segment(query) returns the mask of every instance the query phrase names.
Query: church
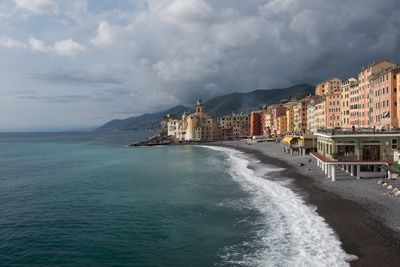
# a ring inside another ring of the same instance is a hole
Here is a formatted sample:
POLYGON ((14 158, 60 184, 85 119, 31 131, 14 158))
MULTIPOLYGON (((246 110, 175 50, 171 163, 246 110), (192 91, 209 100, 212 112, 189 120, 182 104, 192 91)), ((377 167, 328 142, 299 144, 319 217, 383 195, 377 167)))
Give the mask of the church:
POLYGON ((219 129, 218 129, 216 120, 209 115, 205 110, 203 102, 199 99, 196 103, 195 112, 191 114, 187 114, 186 111, 182 116, 182 120, 170 120, 167 122, 168 126, 168 136, 175 136, 176 141, 212 141, 220 139, 219 129))

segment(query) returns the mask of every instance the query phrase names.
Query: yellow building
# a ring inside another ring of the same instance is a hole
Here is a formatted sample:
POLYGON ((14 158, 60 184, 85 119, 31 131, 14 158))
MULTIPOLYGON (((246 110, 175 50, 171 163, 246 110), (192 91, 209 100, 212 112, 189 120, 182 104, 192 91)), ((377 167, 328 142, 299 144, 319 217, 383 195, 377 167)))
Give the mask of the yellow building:
POLYGON ((307 118, 308 104, 309 104, 312 97, 307 97, 296 102, 296 103, 293 108, 294 110, 294 132, 298 134, 302 134, 306 132, 307 130, 307 124, 308 116, 307 118))
POLYGON ((315 90, 315 94, 319 96, 321 96, 329 94, 336 93, 340 92, 340 87, 342 82, 341 79, 340 79, 336 77, 333 77, 318 84, 317 85, 315 90))
POLYGON ((286 133, 287 131, 287 117, 288 116, 284 115, 276 118, 276 124, 275 122, 276 128, 276 134, 278 135, 282 135, 286 133))
POLYGON ((294 132, 294 119, 295 115, 294 110, 294 105, 290 105, 286 111, 286 116, 287 126, 286 128, 287 132, 294 132))

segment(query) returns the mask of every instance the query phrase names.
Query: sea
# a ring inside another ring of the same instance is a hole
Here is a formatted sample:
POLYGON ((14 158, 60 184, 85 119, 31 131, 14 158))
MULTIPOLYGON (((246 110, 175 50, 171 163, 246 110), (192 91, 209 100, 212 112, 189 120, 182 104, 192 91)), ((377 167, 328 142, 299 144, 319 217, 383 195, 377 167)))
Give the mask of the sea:
POLYGON ((86 132, 82 133, 0 133, 0 266, 231 266, 348 266, 347 255, 334 232, 312 206, 304 202, 302 196, 292 190, 291 179, 282 176, 280 168, 262 163, 251 156, 233 149, 214 146, 187 145, 132 148, 126 145, 149 136, 148 132, 103 133, 86 132))

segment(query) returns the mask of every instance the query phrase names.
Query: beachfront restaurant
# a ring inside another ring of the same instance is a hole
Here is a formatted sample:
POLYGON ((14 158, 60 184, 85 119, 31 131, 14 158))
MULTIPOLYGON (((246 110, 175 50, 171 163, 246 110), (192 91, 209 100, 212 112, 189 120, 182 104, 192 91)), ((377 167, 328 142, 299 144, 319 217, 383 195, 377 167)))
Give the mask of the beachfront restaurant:
POLYGON ((400 132, 349 132, 337 130, 333 131, 332 130, 326 131, 327 130, 314 133, 317 137, 317 151, 310 154, 317 160, 317 166, 321 168, 328 177, 335 181, 338 171, 342 170, 341 173, 345 173, 358 179, 363 178, 382 178, 387 176, 387 166, 393 162, 393 155, 398 146, 400 138, 400 132))
POLYGON ((306 155, 316 150, 315 145, 316 147, 316 138, 313 134, 306 134, 299 136, 287 135, 282 139, 281 143, 282 151, 286 153, 291 154, 306 155))

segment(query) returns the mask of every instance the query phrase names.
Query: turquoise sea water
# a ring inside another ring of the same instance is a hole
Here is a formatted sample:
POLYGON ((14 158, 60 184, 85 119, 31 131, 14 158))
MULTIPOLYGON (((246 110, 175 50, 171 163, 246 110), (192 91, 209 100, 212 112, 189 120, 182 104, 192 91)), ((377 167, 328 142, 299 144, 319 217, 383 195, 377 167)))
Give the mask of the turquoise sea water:
POLYGON ((174 146, 143 148, 129 148, 124 145, 140 137, 129 134, 55 133, 57 134, 0 134, 0 266, 33 266, 238 266, 316 266, 346 266, 345 255, 333 232, 315 212, 290 191, 283 191, 285 186, 264 179, 276 172, 273 168, 257 168, 258 162, 234 151, 193 146, 174 146), (279 198, 282 193, 292 194, 293 201, 284 206, 279 198))

